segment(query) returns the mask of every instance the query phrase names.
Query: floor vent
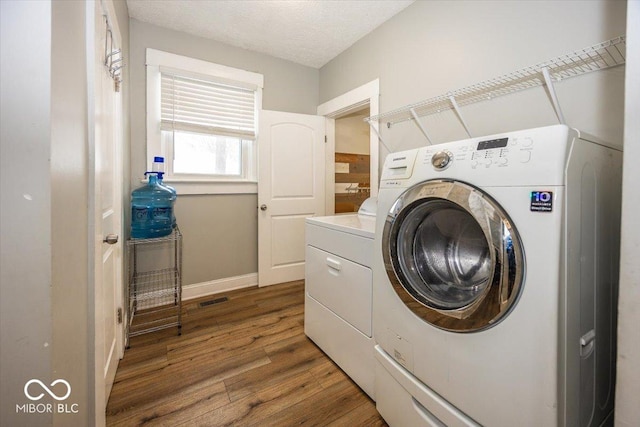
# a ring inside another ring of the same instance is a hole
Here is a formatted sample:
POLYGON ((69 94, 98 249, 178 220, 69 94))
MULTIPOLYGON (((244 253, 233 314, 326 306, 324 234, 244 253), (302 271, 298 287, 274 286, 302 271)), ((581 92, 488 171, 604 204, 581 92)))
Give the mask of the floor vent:
POLYGON ((219 298, 202 302, 199 303, 200 308, 216 304, 222 303, 228 301, 228 298, 226 297, 223 297, 219 298))

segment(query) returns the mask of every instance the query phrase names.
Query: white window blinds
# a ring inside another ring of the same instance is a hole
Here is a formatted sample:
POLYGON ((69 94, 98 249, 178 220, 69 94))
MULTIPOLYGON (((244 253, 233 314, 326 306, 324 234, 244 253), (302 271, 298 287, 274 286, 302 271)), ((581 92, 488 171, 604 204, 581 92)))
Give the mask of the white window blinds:
POLYGON ((255 90, 161 72, 161 130, 178 130, 236 137, 244 139, 256 139, 255 119, 256 107, 256 94, 255 90))

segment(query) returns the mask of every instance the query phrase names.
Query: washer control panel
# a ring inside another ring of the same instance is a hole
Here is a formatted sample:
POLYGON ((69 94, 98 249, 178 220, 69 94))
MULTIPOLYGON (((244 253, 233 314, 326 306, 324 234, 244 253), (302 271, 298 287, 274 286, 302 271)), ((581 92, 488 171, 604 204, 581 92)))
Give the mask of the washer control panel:
POLYGON ((470 165, 471 169, 502 168, 517 164, 527 163, 531 160, 534 143, 533 137, 519 135, 492 139, 470 140, 447 144, 426 147, 422 161, 423 164, 429 164, 437 171, 442 171, 450 167, 453 163, 470 165))

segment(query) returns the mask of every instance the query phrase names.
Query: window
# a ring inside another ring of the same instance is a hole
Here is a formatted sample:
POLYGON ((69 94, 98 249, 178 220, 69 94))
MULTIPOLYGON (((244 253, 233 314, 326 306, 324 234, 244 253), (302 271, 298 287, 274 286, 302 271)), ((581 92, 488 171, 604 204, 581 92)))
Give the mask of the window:
POLYGON ((149 168, 154 157, 160 155, 166 158, 165 180, 172 183, 181 193, 253 193, 257 192, 256 177, 256 147, 258 115, 261 105, 263 75, 151 49, 147 49, 147 160, 149 168))

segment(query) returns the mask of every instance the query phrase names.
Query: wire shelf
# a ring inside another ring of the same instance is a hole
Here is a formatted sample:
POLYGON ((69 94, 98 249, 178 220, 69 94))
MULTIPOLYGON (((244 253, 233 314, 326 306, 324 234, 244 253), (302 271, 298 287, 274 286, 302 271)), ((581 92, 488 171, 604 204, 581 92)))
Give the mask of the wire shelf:
POLYGON ((130 297, 135 300, 138 309, 150 308, 164 305, 175 302, 177 291, 176 287, 179 282, 180 274, 178 270, 173 267, 168 269, 158 270, 144 273, 140 273, 135 276, 133 280, 132 286, 130 286, 130 297))
POLYGON ((181 332, 182 266, 182 235, 177 227, 169 236, 157 238, 128 240, 129 263, 128 276, 128 313, 127 334, 128 338, 145 333, 152 332, 171 327, 177 326, 179 336, 181 332))
POLYGON ((456 109, 455 102, 460 107, 506 95, 523 90, 544 85, 543 70, 547 70, 552 79, 557 81, 595 71, 613 67, 624 64, 626 57, 626 41, 623 35, 610 40, 531 66, 488 80, 432 98, 364 119, 371 124, 380 121, 385 122, 389 125, 405 121, 449 110, 456 109))
POLYGON ((171 305, 161 310, 142 311, 137 313, 135 317, 130 319, 128 337, 131 337, 168 328, 176 326, 180 327, 181 323, 179 314, 175 305, 171 305))
POLYGON ((180 233, 180 230, 175 230, 170 234, 164 237, 150 238, 131 238, 128 242, 129 245, 152 244, 157 245, 162 244, 168 242, 174 242, 180 233))

